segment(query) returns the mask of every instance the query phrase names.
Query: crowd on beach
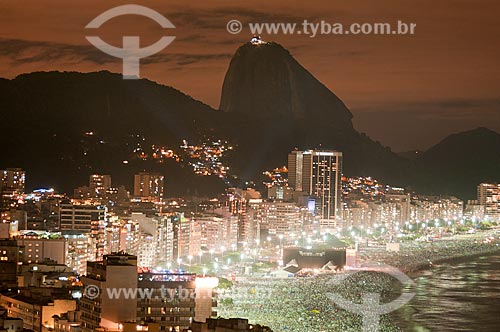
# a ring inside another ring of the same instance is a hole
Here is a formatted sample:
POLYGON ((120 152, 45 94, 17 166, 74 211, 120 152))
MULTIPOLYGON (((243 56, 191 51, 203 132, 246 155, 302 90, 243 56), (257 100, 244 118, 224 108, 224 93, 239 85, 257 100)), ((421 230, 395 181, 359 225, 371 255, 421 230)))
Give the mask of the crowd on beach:
MULTIPOLYGON (((221 293, 218 314, 223 317, 247 317, 251 322, 269 326, 275 332, 300 332, 313 331, 324 332, 347 331, 364 331, 366 326, 362 316, 341 308, 331 298, 330 294, 336 294, 353 303, 362 304, 366 293, 380 294, 380 304, 391 302, 403 292, 410 292, 389 275, 381 272, 359 272, 342 279, 338 274, 280 279, 266 278, 240 278, 231 289, 221 293)), ((500 250, 498 235, 492 232, 484 233, 473 234, 427 242, 414 241, 401 244, 400 252, 388 252, 384 250, 374 250, 364 253, 361 263, 381 263, 393 266, 406 273, 452 260, 469 256, 487 254, 500 250)), ((378 326, 369 326, 370 331, 401 331, 392 321, 388 315, 381 315, 378 326)), ((371 314, 377 315, 377 307, 366 307, 364 312, 368 315, 370 310, 375 311, 371 314)))
POLYGON ((401 244, 401 250, 398 252, 388 252, 384 250, 372 251, 362 256, 362 262, 379 262, 396 267, 406 273, 427 268, 444 262, 468 258, 468 257, 492 253, 500 250, 500 242, 499 235, 492 231, 488 231, 475 234, 459 235, 447 238, 437 239, 430 241, 413 241, 401 244))
MULTIPOLYGON (((231 297, 231 291, 220 295, 223 299, 218 308, 218 314, 224 317, 244 317, 253 322, 271 327, 274 332, 303 332, 316 331, 320 332, 349 331, 363 331, 363 321, 361 316, 347 311, 338 307, 329 295, 334 294, 340 295, 349 301, 356 302, 366 291, 381 294, 389 294, 387 276, 377 273, 361 273, 343 280, 338 280, 333 276, 324 275, 314 277, 281 279, 261 278, 247 279, 240 281, 234 287, 240 288, 237 296, 231 297)), ((390 322, 388 317, 381 316, 380 331, 398 331, 390 322)))

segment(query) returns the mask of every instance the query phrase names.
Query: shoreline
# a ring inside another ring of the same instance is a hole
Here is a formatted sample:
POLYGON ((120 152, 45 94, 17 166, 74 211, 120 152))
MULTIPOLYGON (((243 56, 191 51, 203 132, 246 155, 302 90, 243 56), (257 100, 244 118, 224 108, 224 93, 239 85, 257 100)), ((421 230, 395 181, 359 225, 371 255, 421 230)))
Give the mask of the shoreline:
MULTIPOLYGON (((302 278, 298 277, 282 279, 255 277, 246 278, 235 284, 225 298, 220 301, 221 305, 217 312, 223 317, 244 317, 253 323, 269 326, 276 332, 322 331, 331 332, 361 330, 362 324, 359 315, 343 309, 334 303, 327 295, 333 291, 345 298, 355 301, 360 299, 361 294, 367 291, 383 294, 388 290, 394 290, 394 284, 390 277, 379 274, 361 274, 353 279, 348 278, 342 282, 329 283, 327 278, 334 276, 326 274, 318 278, 302 278)), ((414 242, 402 243, 400 253, 387 252, 384 247, 375 247, 359 252, 365 254, 359 263, 378 262, 398 268, 412 278, 418 278, 418 272, 430 270, 440 264, 455 264, 483 256, 500 254, 500 241, 497 233, 492 240, 493 232, 481 232, 476 234, 460 235, 433 242, 414 242)), ((394 318, 399 313, 391 313, 380 317, 380 332, 400 332, 405 325, 401 317, 394 318)))
POLYGON ((448 264, 449 265, 453 265, 454 262, 458 264, 464 262, 469 259, 480 258, 478 257, 497 255, 495 254, 500 254, 500 246, 499 248, 492 250, 481 252, 466 254, 459 256, 439 259, 435 261, 432 265, 423 263, 410 269, 402 269, 403 272, 407 273, 412 274, 432 269, 434 267, 440 265, 448 264))
POLYGON ((430 269, 437 265, 458 263, 478 257, 491 255, 500 254, 500 237, 492 231, 478 233, 473 235, 461 235, 448 239, 427 243, 421 243, 413 242, 401 244, 401 250, 397 252, 380 251, 372 253, 368 252, 362 262, 381 262, 395 267, 405 273, 411 274, 430 269))

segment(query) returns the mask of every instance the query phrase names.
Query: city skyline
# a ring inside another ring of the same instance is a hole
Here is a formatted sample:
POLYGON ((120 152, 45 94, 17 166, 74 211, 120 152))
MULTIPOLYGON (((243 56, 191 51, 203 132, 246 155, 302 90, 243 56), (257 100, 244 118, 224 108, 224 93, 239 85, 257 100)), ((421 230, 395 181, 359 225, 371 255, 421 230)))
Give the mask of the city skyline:
POLYGON ((0 1, 0 332, 329 332, 352 331, 375 332, 498 331, 500 279, 500 93, 498 0, 432 0, 272 1, 160 1, 44 0, 0 1))

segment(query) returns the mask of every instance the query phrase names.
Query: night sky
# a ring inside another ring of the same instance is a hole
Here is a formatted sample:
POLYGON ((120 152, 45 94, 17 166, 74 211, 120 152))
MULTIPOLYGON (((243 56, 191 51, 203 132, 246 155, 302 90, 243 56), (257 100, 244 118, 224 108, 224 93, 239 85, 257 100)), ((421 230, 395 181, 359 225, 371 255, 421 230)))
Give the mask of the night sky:
POLYGON ((0 77, 12 78, 21 73, 52 70, 85 72, 103 70, 121 72, 121 60, 104 54, 86 41, 85 35, 97 35, 111 44, 121 46, 122 35, 141 35, 141 45, 146 46, 157 41, 162 34, 176 36, 175 41, 161 52, 141 61, 141 76, 163 84, 172 86, 216 108, 219 104, 221 85, 231 57, 237 48, 252 37, 247 27, 238 35, 229 34, 226 29, 227 20, 237 19, 243 22, 301 22, 305 19, 316 22, 322 20, 347 24, 358 22, 388 22, 393 24, 400 20, 417 24, 415 36, 317 36, 313 38, 303 35, 261 35, 267 41, 276 41, 288 49, 301 64, 342 99, 353 113, 356 128, 396 151, 427 148, 451 133, 485 126, 500 132, 500 70, 498 64, 500 57, 500 2, 493 0, 436 0, 403 1, 399 0, 299 1, 280 0, 276 1, 135 1, 161 13, 177 27, 165 32, 154 22, 144 17, 130 15, 112 19, 96 32, 85 29, 85 25, 105 10, 128 2, 123 1, 67 0, 48 1, 32 0, 0 0, 0 77))

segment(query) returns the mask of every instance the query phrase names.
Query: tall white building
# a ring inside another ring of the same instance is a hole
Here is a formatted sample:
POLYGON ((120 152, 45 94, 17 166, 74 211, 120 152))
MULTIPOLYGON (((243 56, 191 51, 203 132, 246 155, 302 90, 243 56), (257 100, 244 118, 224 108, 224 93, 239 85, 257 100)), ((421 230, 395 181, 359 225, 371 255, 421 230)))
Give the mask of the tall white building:
POLYGON ((174 260, 173 254, 174 246, 174 226, 168 217, 162 216, 148 216, 142 213, 132 212, 130 219, 123 229, 127 231, 126 242, 126 252, 136 254, 138 258, 138 262, 139 266, 153 268, 159 266, 166 266, 167 263, 174 260))
POLYGON ((325 220, 338 219, 342 218, 342 207, 341 203, 342 199, 341 181, 342 173, 342 152, 334 151, 330 151, 308 150, 309 151, 292 151, 288 157, 288 169, 289 185, 297 191, 307 194, 315 199, 315 211, 316 215, 325 220))

